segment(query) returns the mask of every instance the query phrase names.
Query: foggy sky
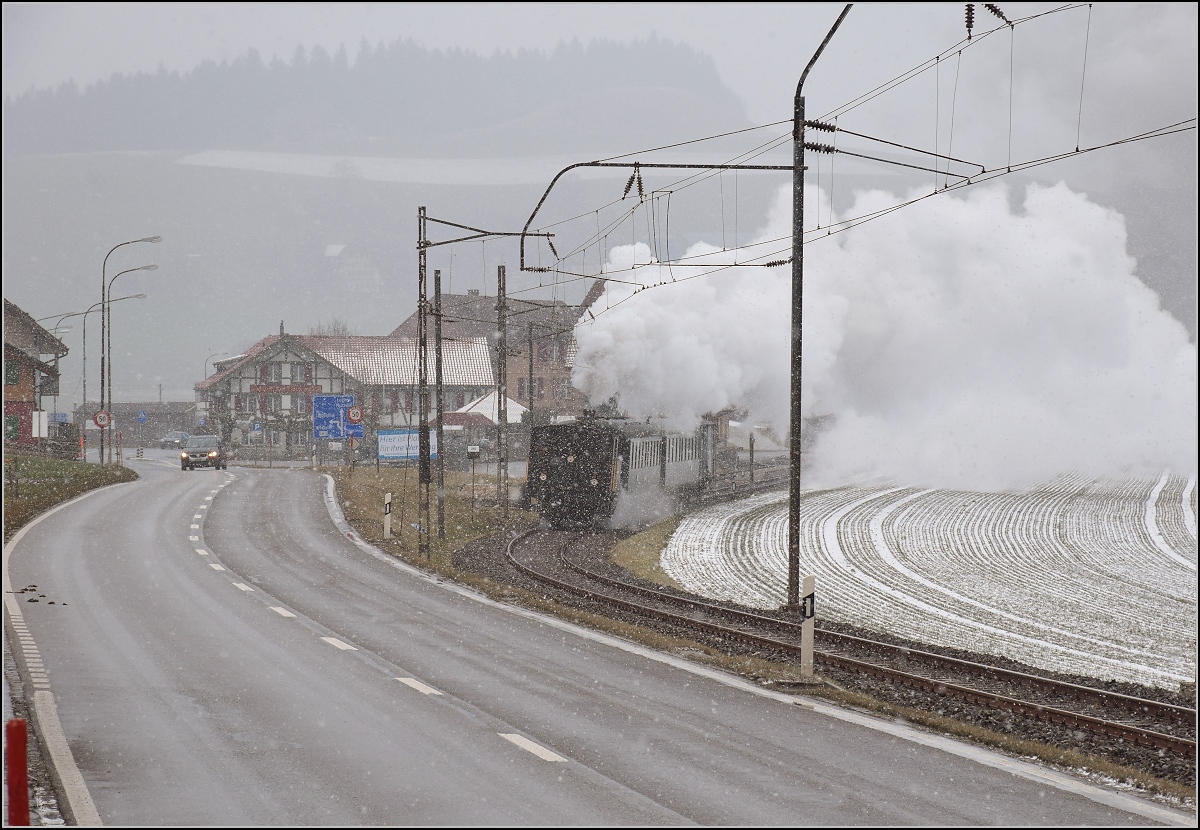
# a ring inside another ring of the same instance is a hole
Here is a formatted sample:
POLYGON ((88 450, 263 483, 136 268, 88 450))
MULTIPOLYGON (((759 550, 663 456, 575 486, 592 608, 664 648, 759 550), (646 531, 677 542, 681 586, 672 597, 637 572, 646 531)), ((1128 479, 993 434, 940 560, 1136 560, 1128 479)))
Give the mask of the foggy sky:
MULTIPOLYGON (((605 38, 626 43, 655 35, 688 44, 712 58, 725 84, 744 100, 752 124, 789 119, 797 77, 841 9, 841 4, 153 4, 4 4, 3 9, 3 88, 6 97, 72 80, 84 87, 117 72, 189 71, 204 59, 227 60, 255 47, 267 62, 276 54, 287 61, 298 45, 355 51, 363 37, 375 44, 406 36, 432 48, 458 47, 482 53, 523 48, 550 51, 563 40, 605 38)), ((975 51, 974 77, 962 81, 973 92, 959 100, 955 148, 978 150, 988 165, 1006 157, 1027 158, 1075 146, 1098 144, 1196 115, 1196 5, 1096 4, 1087 29, 1087 7, 1047 18, 1044 25, 1020 27, 1010 44, 1000 39, 975 51), (1010 53, 1012 57, 1012 144, 996 119, 1010 104, 1010 53), (1087 40, 1087 72, 1080 105, 1085 36, 1087 40)), ((1194 133, 1110 150, 1033 170, 1030 176, 1051 185, 1060 181, 1125 216, 1134 253, 1153 266, 1140 274, 1195 337, 1195 280, 1196 141, 1194 133)), ((856 4, 807 81, 808 114, 817 117, 934 55, 963 36, 962 4, 898 5, 856 4)), ((900 94, 879 98, 842 123, 904 143, 927 147, 946 138, 946 122, 934 123, 935 104, 944 113, 952 81, 950 61, 908 84, 900 94)), ((207 336, 186 355, 160 355, 176 364, 169 370, 140 367, 147 381, 116 397, 152 398, 156 376, 180 377, 179 365, 199 367, 209 351, 242 349, 253 340, 244 334, 207 336)), ((1000 4, 1010 19, 1055 8, 1055 4, 1000 4)), ((14 290, 6 254, 6 296, 28 306, 37 289, 14 290)), ((522 220, 532 205, 508 205, 505 223, 522 220)), ((977 34, 998 22, 976 4, 977 34)), ((280 315, 266 312, 270 325, 254 323, 255 338, 271 332, 280 315)), ((8 228, 16 206, 6 185, 3 221, 8 228)), ((153 222, 138 217, 131 236, 158 231, 153 222)), ((165 301, 166 269, 158 274, 156 304, 165 301)), ((56 301, 53 308, 26 308, 35 316, 72 308, 56 301)), ((187 387, 168 391, 168 397, 191 398, 187 387)), ((432 205, 447 191, 431 186, 432 205)), ((128 290, 146 290, 130 276, 128 290)), ((640 148, 615 145, 613 154, 640 148)))

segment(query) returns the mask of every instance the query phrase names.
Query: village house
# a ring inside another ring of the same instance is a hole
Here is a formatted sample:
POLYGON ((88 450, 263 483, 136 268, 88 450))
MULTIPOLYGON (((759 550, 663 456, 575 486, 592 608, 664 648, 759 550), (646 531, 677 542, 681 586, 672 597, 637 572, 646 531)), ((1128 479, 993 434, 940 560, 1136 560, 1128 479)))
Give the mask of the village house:
POLYGON ((5 298, 3 331, 4 336, 5 385, 4 389, 5 443, 33 446, 49 436, 48 413, 42 413, 39 404, 42 396, 58 395, 59 375, 57 361, 69 352, 62 342, 15 304, 5 298))

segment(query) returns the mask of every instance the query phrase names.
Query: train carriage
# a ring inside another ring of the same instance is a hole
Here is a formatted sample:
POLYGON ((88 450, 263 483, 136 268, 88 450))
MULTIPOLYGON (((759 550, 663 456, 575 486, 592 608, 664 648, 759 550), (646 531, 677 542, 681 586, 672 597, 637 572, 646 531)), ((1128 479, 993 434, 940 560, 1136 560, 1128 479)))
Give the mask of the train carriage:
POLYGON ((528 474, 526 492, 531 504, 553 528, 590 527, 612 516, 621 497, 667 494, 678 501, 690 490, 701 488, 713 476, 714 432, 711 424, 702 425, 693 435, 665 431, 644 423, 586 418, 572 423, 539 426, 531 429, 528 474))

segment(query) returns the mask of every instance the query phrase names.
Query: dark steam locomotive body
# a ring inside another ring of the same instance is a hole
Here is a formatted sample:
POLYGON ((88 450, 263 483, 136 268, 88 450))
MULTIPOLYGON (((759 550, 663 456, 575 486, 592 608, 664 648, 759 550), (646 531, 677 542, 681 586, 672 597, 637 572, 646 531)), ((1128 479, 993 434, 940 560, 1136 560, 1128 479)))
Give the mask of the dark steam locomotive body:
POLYGON ((620 497, 649 499, 665 495, 676 500, 701 487, 713 476, 714 430, 711 424, 702 425, 693 435, 660 431, 646 424, 586 419, 575 422, 534 427, 531 431, 526 493, 531 504, 553 528, 590 527, 613 516, 620 497))

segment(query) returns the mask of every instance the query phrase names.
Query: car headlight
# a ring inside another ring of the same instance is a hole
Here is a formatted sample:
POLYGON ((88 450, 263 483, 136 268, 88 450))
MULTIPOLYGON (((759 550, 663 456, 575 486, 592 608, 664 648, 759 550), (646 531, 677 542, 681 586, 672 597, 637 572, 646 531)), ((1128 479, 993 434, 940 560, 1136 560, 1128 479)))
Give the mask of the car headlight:
POLYGON ((212 458, 216 457, 219 453, 216 451, 212 451, 208 453, 208 457, 212 458))
POLYGON ((181 452, 181 458, 185 458, 184 459, 188 458, 188 453, 186 452, 181 452))

